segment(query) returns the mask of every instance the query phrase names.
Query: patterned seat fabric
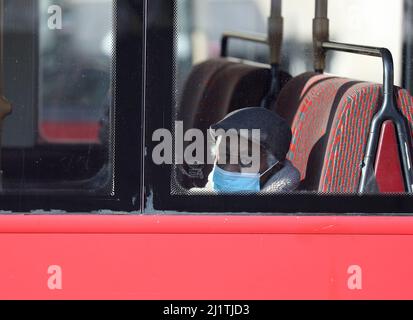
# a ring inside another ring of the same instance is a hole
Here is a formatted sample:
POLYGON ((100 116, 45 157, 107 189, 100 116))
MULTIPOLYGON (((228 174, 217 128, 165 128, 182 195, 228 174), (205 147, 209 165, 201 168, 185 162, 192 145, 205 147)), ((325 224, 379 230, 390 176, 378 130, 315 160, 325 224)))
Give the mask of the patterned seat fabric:
MULTIPOLYGON (((288 157, 299 170, 302 178, 302 189, 327 193, 357 193, 361 174, 361 168, 372 119, 381 105, 382 85, 323 75, 307 74, 291 81, 282 92, 275 108, 282 115, 289 114, 293 132, 293 139, 288 157), (307 80, 303 86, 303 79, 307 80)), ((407 91, 397 88, 397 103, 402 112, 408 120, 412 129, 413 121, 413 99, 407 91)))

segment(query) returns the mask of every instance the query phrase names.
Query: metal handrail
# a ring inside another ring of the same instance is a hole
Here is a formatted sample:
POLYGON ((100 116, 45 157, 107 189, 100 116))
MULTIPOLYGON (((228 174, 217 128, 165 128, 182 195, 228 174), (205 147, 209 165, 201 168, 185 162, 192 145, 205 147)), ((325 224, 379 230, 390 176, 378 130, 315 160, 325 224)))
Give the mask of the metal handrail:
POLYGON ((251 42, 263 44, 268 44, 268 38, 266 35, 256 34, 251 34, 236 32, 225 32, 222 37, 221 42, 221 57, 228 57, 228 53, 229 41, 231 39, 241 40, 251 42))
POLYGON ((405 119, 396 106, 394 90, 394 64, 392 54, 388 49, 331 42, 325 42, 320 45, 327 51, 331 50, 371 56, 381 57, 383 61, 383 103, 377 114, 373 118, 369 134, 367 146, 362 168, 362 174, 359 187, 359 193, 364 194, 367 190, 367 185, 368 181, 369 169, 374 168, 374 162, 376 158, 381 131, 382 126, 385 121, 390 120, 396 125, 399 149, 403 165, 403 171, 406 187, 408 192, 413 192, 413 182, 412 157, 411 150, 412 144, 408 126, 405 119))
POLYGON ((392 54, 388 49, 384 48, 365 46, 333 42, 329 41, 328 0, 316 0, 316 6, 314 24, 313 37, 315 56, 315 71, 324 72, 326 53, 329 51, 337 51, 383 58, 383 103, 376 115, 373 118, 369 135, 364 159, 363 159, 361 180, 359 186, 359 193, 363 194, 367 192, 369 172, 374 168, 374 163, 377 154, 382 125, 385 121, 389 120, 393 121, 396 126, 399 150, 403 166, 403 172, 406 188, 409 193, 413 193, 413 164, 411 151, 412 149, 412 138, 410 134, 409 127, 403 115, 398 110, 394 92, 394 64, 392 54))
POLYGON ((271 79, 270 89, 262 101, 261 106, 268 109, 271 107, 272 103, 278 95, 281 89, 280 74, 281 50, 283 38, 283 28, 282 5, 282 0, 271 0, 271 14, 268 20, 268 36, 248 34, 235 32, 230 32, 224 33, 221 43, 221 57, 228 57, 229 39, 235 39, 252 42, 269 45, 270 51, 271 79))
POLYGON ((392 55, 388 49, 384 48, 365 46, 334 42, 329 41, 327 42, 322 42, 321 47, 326 51, 338 51, 356 54, 370 56, 379 57, 383 59, 383 76, 384 94, 393 96, 394 90, 394 65, 392 55))

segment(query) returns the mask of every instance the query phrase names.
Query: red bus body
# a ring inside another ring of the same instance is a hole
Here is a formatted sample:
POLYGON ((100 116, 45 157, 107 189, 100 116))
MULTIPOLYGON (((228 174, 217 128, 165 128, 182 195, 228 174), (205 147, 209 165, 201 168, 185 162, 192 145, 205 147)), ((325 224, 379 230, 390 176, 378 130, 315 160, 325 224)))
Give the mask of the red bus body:
POLYGON ((0 299, 220 299, 413 299, 413 219, 409 217, 290 217, 194 216, 121 216, 1 216, 0 221, 0 299), (48 288, 49 267, 55 265, 61 268, 62 290, 52 290, 48 288), (354 289, 349 284, 354 266, 362 270, 362 288, 354 289))
MULTIPOLYGON (((160 212, 128 214, 122 206, 124 214, 84 214, 72 215, 0 214, 0 299, 47 299, 232 300, 325 299, 413 299, 413 216, 362 216, 300 215, 304 210, 290 210, 296 216, 258 215, 170 215, 160 212), (59 285, 52 284, 58 278, 59 285)), ((16 134, 11 136, 9 168, 19 167, 12 183, 28 187, 13 194, 14 205, 20 210, 22 204, 34 209, 58 209, 70 211, 96 212, 101 209, 114 209, 106 204, 133 207, 132 211, 145 206, 140 201, 151 192, 161 202, 165 185, 171 185, 161 166, 154 171, 145 151, 152 150, 156 141, 148 142, 153 132, 172 122, 167 120, 174 114, 176 84, 169 75, 180 62, 183 70, 196 59, 183 49, 181 56, 174 56, 174 9, 171 1, 134 1, 113 1, 117 5, 106 12, 117 18, 116 23, 120 31, 101 35, 113 45, 114 57, 102 55, 97 64, 88 64, 97 58, 88 51, 68 52, 66 59, 59 57, 51 68, 64 76, 56 80, 57 86, 46 76, 42 87, 30 79, 37 79, 37 44, 33 45, 36 55, 26 49, 26 37, 31 41, 38 38, 37 31, 32 33, 32 21, 38 21, 37 15, 27 21, 26 31, 18 34, 9 48, 9 77, 17 88, 28 88, 17 111, 25 111, 35 97, 43 95, 44 109, 54 116, 41 118, 39 126, 40 137, 37 142, 51 148, 53 166, 40 166, 48 159, 33 153, 32 170, 42 178, 53 180, 53 168, 69 168, 61 180, 64 187, 54 192, 56 188, 36 189, 28 195, 33 181, 25 177, 26 153, 34 150, 33 128, 17 121, 13 126, 29 132, 30 148, 13 145, 16 134), (89 164, 83 147, 97 147, 102 139, 102 146, 113 152, 97 170, 107 168, 113 181, 106 191, 107 175, 95 175, 101 180, 91 181, 104 190, 87 189, 83 184, 72 184, 78 175, 82 183, 89 164), (64 117, 66 89, 71 83, 74 89, 76 117, 64 117), (104 84, 92 86, 100 99, 76 99, 92 96, 86 79, 104 84), (102 110, 91 108, 91 116, 82 109, 82 105, 106 105, 102 110), (106 121, 108 138, 101 138, 101 119, 106 121), (85 190, 82 204, 76 195, 82 186, 85 190), (107 74, 99 77, 100 67, 106 61, 107 74), (81 147, 79 153, 71 158, 72 146, 81 147), (72 178, 72 161, 80 173, 72 178), (65 76, 71 69, 76 69, 71 78, 65 76), (57 68, 66 60, 70 62, 65 68, 57 68), (55 162, 54 147, 60 158, 55 162), (59 207, 62 198, 66 202, 64 207, 59 207), (63 195, 67 183, 70 192, 63 195), (54 101, 62 110, 55 111, 54 101), (17 53, 28 59, 15 57, 17 53), (37 203, 47 203, 45 208, 37 203)), ((380 142, 376 173, 381 192, 397 193, 405 191, 394 125, 387 123, 380 142)), ((289 38, 290 52, 311 48, 313 39, 304 40, 294 36, 289 38)), ((191 46, 192 32, 198 32, 203 47, 204 35, 188 24, 188 31, 180 36, 191 46)), ((72 18, 67 33, 55 33, 65 37, 77 31, 76 20, 72 18)), ((20 112, 30 124, 40 108, 34 103, 35 113, 20 112)), ((399 62, 405 77, 410 78, 411 64, 399 62)), ((330 210, 321 197, 315 201, 317 210, 330 210)), ((93 35, 100 29, 89 23, 89 15, 81 14, 79 19, 86 16, 93 35)), ((413 44, 405 42, 404 47, 412 56, 413 44)), ((19 24, 9 12, 11 27, 19 24)), ((92 46, 81 37, 82 48, 92 46)), ((211 40, 212 52, 220 44, 211 40)), ((43 60, 51 60, 45 49, 43 60)), ((304 98, 302 94, 291 96, 298 100, 304 98)), ((171 203, 167 210, 179 210, 171 203)), ((405 17, 411 13, 410 4, 406 10, 405 17)), ((234 88, 245 90, 242 86, 234 83, 234 88)), ((263 198, 256 202, 261 205, 268 199, 263 198)), ((335 118, 328 114, 325 123, 335 118)), ((149 207, 162 208, 157 202, 149 207)), ((207 211, 193 198, 195 205, 207 211)), ((58 43, 62 39, 56 36, 53 42, 58 43)), ((14 95, 19 98, 20 90, 16 89, 14 95)), ((230 210, 225 202, 221 209, 230 210)), ((314 140, 318 144, 324 134, 314 140)), ((29 8, 25 12, 38 12, 29 8)))

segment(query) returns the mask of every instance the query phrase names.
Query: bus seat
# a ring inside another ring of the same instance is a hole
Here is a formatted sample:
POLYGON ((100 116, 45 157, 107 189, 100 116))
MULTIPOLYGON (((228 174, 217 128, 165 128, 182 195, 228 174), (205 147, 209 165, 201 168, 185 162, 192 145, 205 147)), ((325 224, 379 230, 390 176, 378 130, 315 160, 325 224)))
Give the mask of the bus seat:
POLYGON ((302 180, 301 188, 308 190, 318 190, 327 140, 327 133, 331 115, 334 114, 334 108, 339 100, 346 90, 352 84, 352 80, 311 73, 306 73, 291 80, 281 92, 279 98, 276 103, 275 111, 283 117, 290 123, 293 134, 292 142, 288 158, 300 172, 302 180))
POLYGON ((193 128, 194 119, 197 108, 193 106, 199 106, 205 98, 207 88, 211 87, 211 83, 218 72, 232 63, 226 59, 220 58, 212 59, 198 65, 194 66, 190 74, 185 83, 178 112, 178 120, 183 121, 185 130, 193 128))
MULTIPOLYGON (((230 58, 218 58, 206 61, 194 67, 185 85, 178 115, 178 121, 183 121, 185 131, 194 128, 199 129, 206 134, 211 125, 221 120, 229 113, 238 109, 254 106, 259 106, 262 100, 269 90, 271 78, 270 68, 262 64, 248 63, 241 60, 230 58)), ((201 187, 206 184, 207 177, 212 168, 209 164, 201 167, 202 173, 198 170, 194 175, 188 174, 189 170, 188 166, 184 166, 184 175, 178 178, 183 181, 184 188, 201 187)), ((281 73, 281 84, 284 85, 292 78, 286 73, 281 73)))
MULTIPOLYGON (((275 108, 280 114, 294 113, 292 123, 293 139, 288 157, 299 170, 303 179, 301 189, 326 193, 353 193, 357 192, 361 174, 361 166, 364 156, 364 152, 372 119, 381 104, 381 85, 324 75, 306 74, 308 78, 307 83, 303 86, 304 75, 292 80, 282 91, 275 108), (287 97, 299 97, 290 99, 287 97)), ((398 105, 412 126, 413 100, 407 91, 399 89, 397 100, 398 105)), ((387 189, 382 184, 381 189, 387 189)), ((388 148, 385 144, 381 148, 388 148)))
POLYGON ((235 110, 251 106, 257 106, 265 95, 269 87, 269 70, 239 63, 229 65, 221 70, 216 76, 215 80, 207 90, 204 97, 195 113, 194 123, 194 127, 203 130, 209 129, 211 125, 221 120, 229 113, 235 110))
MULTIPOLYGON (((323 168, 322 178, 320 182, 319 191, 329 193, 343 192, 348 193, 354 193, 358 190, 361 174, 361 167, 367 142, 372 119, 382 104, 382 86, 377 84, 367 83, 361 83, 354 86, 346 93, 345 98, 340 101, 332 126, 333 130, 331 131, 323 168)), ((397 105, 409 123, 411 133, 413 131, 413 97, 405 90, 397 88, 397 105)), ((376 163, 379 163, 387 150, 394 150, 396 139, 386 141, 382 140, 380 151, 377 155, 376 163)), ((380 179, 378 182, 379 191, 392 191, 392 187, 387 184, 392 183, 392 179, 380 179)), ((395 176, 399 175, 399 180, 403 181, 402 170, 397 170, 393 172, 389 171, 392 167, 388 167, 387 176, 395 176)), ((393 189, 396 192, 401 190, 393 189)), ((398 155, 396 159, 400 160, 398 155)))

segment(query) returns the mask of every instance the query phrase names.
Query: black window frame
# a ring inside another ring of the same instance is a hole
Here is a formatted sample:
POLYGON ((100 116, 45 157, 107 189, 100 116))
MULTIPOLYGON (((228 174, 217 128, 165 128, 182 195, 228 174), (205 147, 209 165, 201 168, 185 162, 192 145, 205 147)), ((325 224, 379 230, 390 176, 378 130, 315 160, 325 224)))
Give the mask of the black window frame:
POLYGON ((143 92, 142 88, 143 54, 143 34, 145 18, 145 0, 123 0, 115 2, 116 46, 116 71, 113 75, 115 80, 115 89, 113 93, 113 98, 115 102, 115 115, 113 120, 114 132, 114 163, 114 181, 113 192, 106 196, 82 194, 76 195, 49 192, 38 194, 0 194, 0 208, 1 212, 24 213, 40 213, 58 211, 56 212, 79 213, 133 212, 141 212, 142 196, 142 141, 143 129, 141 124, 142 114, 142 102, 143 92))
POLYGON ((171 212, 178 214, 194 213, 203 214, 238 214, 242 213, 264 215, 363 215, 411 215, 413 211, 413 195, 367 195, 363 196, 353 195, 322 195, 311 193, 301 193, 265 196, 239 196, 217 195, 204 196, 184 195, 171 195, 171 181, 173 166, 169 165, 156 166, 151 159, 153 149, 157 143, 151 140, 152 134, 158 129, 169 129, 172 133, 173 121, 173 112, 176 105, 174 94, 174 79, 176 56, 175 46, 176 28, 176 0, 149 0, 148 5, 148 10, 146 66, 145 121, 147 130, 146 135, 146 142, 145 179, 147 183, 145 187, 146 199, 146 207, 156 212, 160 211, 171 212))

